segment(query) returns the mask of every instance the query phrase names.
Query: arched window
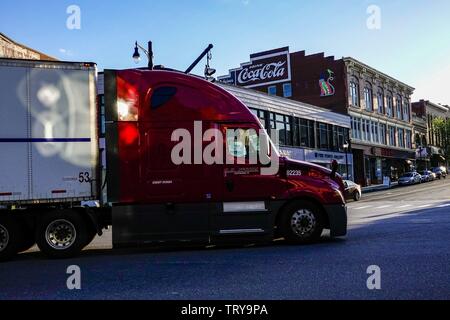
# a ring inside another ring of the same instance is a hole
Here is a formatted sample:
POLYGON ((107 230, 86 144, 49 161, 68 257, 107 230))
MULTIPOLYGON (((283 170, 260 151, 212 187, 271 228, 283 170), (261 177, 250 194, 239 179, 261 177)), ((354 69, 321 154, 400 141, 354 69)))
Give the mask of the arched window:
POLYGON ((366 82, 364 89, 364 97, 366 109, 368 111, 373 111, 373 92, 372 85, 368 82, 366 82))
POLYGON ((351 100, 351 104, 354 106, 359 107, 359 82, 357 78, 353 77, 352 77, 350 81, 349 90, 350 91, 349 93, 351 100))
POLYGON ((393 106, 393 95, 391 91, 387 91, 386 100, 386 111, 388 116, 390 117, 394 117, 393 106))
POLYGON ((384 92, 384 90, 380 87, 379 87, 377 93, 378 113, 379 112, 380 114, 384 114, 385 112, 384 92))
POLYGON ((397 118, 397 119, 401 120, 402 118, 402 113, 403 107, 402 100, 402 96, 398 95, 396 101, 396 108, 397 114, 396 112, 397 118))

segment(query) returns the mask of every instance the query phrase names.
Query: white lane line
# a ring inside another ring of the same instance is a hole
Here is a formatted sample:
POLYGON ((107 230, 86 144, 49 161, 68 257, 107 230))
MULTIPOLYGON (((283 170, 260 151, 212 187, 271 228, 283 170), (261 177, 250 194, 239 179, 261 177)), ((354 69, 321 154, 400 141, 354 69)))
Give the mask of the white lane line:
POLYGON ((423 205, 417 206, 417 208, 424 208, 432 206, 432 204, 427 204, 423 205))
POLYGON ((412 207, 412 205, 405 205, 397 207, 397 209, 400 209, 412 207))
POLYGON ((359 207, 353 209, 355 210, 360 210, 370 208, 370 206, 362 206, 364 207, 359 207))
POLYGON ((445 204, 443 205, 437 206, 437 208, 441 208, 448 207, 450 206, 450 204, 445 204))
POLYGON ((391 207, 391 205, 384 205, 382 206, 374 208, 376 209, 383 209, 391 207))

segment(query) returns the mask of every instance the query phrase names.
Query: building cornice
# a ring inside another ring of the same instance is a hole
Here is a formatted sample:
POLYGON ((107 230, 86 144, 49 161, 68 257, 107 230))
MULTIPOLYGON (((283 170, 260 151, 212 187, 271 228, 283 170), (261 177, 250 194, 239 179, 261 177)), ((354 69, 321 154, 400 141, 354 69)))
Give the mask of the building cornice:
POLYGON ((391 82, 394 84, 398 85, 411 92, 411 95, 415 90, 415 88, 384 73, 354 58, 350 57, 344 57, 343 60, 346 64, 348 66, 356 66, 360 69, 365 73, 371 73, 373 74, 375 78, 383 78, 389 82, 391 82))

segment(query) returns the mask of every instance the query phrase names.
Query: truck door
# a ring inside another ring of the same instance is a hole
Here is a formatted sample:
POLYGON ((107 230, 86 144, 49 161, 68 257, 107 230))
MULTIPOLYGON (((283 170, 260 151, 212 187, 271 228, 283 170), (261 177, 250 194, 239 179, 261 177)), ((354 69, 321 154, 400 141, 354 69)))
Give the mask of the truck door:
POLYGON ((261 164, 260 145, 260 128, 255 124, 224 124, 221 129, 226 138, 225 149, 225 155, 226 163, 223 168, 222 194, 223 200, 221 213, 214 219, 216 232, 223 235, 242 235, 247 234, 258 235, 271 234, 273 229, 272 204, 274 200, 279 199, 286 189, 286 180, 280 177, 279 172, 272 174, 265 174, 261 169, 271 166, 261 164))

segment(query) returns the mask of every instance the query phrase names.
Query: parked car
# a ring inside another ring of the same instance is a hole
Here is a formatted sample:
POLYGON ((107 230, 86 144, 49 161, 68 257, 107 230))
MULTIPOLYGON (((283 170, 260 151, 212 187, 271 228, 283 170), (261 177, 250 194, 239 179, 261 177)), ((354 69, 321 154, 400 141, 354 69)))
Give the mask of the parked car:
POLYGON ((444 178, 445 179, 448 173, 445 167, 434 167, 433 169, 432 167, 432 172, 436 174, 437 178, 440 179, 444 178))
POLYGON ((345 180, 344 182, 345 190, 345 196, 347 200, 352 199, 356 201, 359 201, 361 198, 362 194, 362 190, 360 185, 355 183, 355 182, 349 180, 345 180))
POLYGON ((422 181, 420 182, 427 182, 434 181, 436 178, 436 176, 432 171, 426 170, 420 173, 422 177, 422 181))
POLYGON ((398 180, 399 185, 412 185, 416 184, 421 183, 421 179, 422 179, 421 175, 416 172, 412 172, 408 173, 405 173, 401 178, 400 176, 399 182, 398 180))

